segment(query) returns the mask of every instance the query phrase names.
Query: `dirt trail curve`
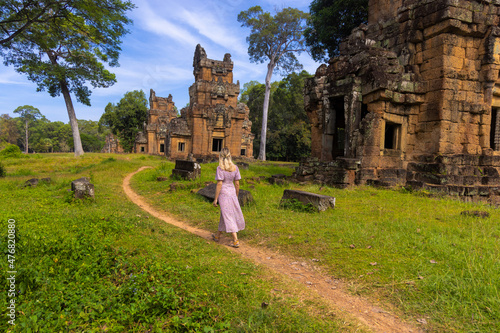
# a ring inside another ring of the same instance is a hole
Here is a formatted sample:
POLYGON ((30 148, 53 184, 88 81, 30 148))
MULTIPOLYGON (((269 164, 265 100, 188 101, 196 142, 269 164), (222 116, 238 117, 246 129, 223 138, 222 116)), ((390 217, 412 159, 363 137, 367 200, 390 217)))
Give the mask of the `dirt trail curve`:
MULTIPOLYGON (((263 265, 274 271, 300 282, 304 287, 316 292, 318 296, 324 299, 333 307, 356 319, 363 325, 373 332, 394 333, 411 333, 424 332, 417 327, 411 325, 389 311, 384 310, 374 305, 362 297, 354 296, 347 293, 346 288, 341 282, 321 273, 318 268, 304 262, 300 262, 280 254, 264 249, 243 244, 239 249, 228 247, 228 249, 258 264, 263 265)), ((126 176, 123 181, 123 190, 130 200, 148 213, 165 222, 211 241, 211 231, 195 228, 177 220, 157 210, 146 202, 143 198, 134 192, 130 186, 130 179, 137 173, 149 167, 141 167, 136 171, 126 176)))

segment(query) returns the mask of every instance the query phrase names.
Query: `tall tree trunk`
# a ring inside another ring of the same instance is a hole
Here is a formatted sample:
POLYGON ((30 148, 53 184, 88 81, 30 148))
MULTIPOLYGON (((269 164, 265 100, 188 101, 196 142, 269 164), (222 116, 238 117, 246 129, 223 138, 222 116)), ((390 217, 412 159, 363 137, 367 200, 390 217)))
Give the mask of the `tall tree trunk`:
POLYGON ((25 154, 28 154, 28 119, 26 119, 25 126, 25 154))
POLYGON ((268 112, 270 96, 271 84, 271 79, 275 64, 272 60, 268 65, 268 70, 266 75, 265 86, 265 93, 263 107, 262 123, 261 136, 260 146, 258 159, 264 161, 266 160, 266 144, 267 128, 268 112))
POLYGON ((77 120, 70 94, 66 82, 61 81, 61 91, 64 97, 72 130, 74 145, 74 151, 75 157, 77 157, 84 154, 79 131, 77 120))

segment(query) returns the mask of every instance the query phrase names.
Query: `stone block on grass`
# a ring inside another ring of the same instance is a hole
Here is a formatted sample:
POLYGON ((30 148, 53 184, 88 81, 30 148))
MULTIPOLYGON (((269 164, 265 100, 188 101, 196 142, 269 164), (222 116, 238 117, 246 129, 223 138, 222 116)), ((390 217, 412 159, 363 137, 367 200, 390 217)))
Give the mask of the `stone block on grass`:
POLYGON ((249 164, 244 162, 237 162, 236 164, 240 170, 248 170, 249 168, 249 164))
POLYGON ((37 179, 39 178, 33 178, 28 180, 24 183, 23 187, 35 187, 39 184, 41 183, 48 184, 52 183, 52 181, 50 177, 46 177, 48 178, 37 179))
MULTIPOLYGON (((217 184, 213 183, 201 189, 197 192, 198 194, 203 196, 208 199, 209 199, 212 203, 215 198, 215 196, 216 188, 217 184)), ((240 204, 240 206, 244 206, 249 203, 253 202, 254 200, 251 194, 251 192, 244 190, 240 189, 239 191, 238 200, 240 204)))
POLYGON ((95 196, 94 186, 91 182, 90 184, 90 179, 86 177, 83 177, 78 179, 71 182, 71 189, 74 193, 74 195, 75 199, 94 198, 95 196))
POLYGON ((315 207, 319 212, 324 211, 330 208, 335 208, 335 198, 330 196, 322 195, 303 191, 295 190, 291 190, 285 189, 281 201, 281 203, 288 200, 297 200, 306 205, 310 204, 315 207))
POLYGON ((194 161, 186 160, 176 160, 175 170, 174 168, 172 171, 172 176, 177 176, 183 179, 192 180, 193 180, 199 177, 201 173, 201 168, 200 164, 194 161))
POLYGON ((272 185, 288 185, 288 183, 287 176, 283 174, 275 174, 268 178, 268 182, 272 185))
POLYGON ((37 178, 33 178, 28 180, 24 183, 24 187, 36 187, 38 185, 39 181, 39 179, 37 178))

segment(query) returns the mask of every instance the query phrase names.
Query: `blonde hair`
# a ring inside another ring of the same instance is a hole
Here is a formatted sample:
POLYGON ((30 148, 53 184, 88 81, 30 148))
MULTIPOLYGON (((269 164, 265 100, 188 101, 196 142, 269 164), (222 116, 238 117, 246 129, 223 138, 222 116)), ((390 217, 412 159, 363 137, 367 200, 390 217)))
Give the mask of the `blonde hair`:
POLYGON ((228 171, 230 172, 235 171, 236 167, 234 163, 232 161, 230 152, 228 148, 223 148, 220 153, 219 156, 219 164, 220 168, 224 171, 228 171))

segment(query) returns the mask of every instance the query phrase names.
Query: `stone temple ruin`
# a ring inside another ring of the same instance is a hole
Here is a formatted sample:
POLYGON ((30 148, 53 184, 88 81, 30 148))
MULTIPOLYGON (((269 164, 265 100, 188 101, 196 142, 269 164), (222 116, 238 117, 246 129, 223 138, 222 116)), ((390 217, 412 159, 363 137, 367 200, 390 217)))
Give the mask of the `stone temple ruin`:
POLYGON ((340 47, 340 55, 318 68, 315 76, 305 83, 305 107, 312 126, 312 158, 301 163, 296 173, 298 179, 313 179, 333 186, 344 187, 354 184, 368 184, 386 186, 403 185, 415 188, 437 189, 474 201, 480 199, 500 205, 500 2, 493 0, 369 0, 369 23, 356 28, 340 47))
POLYGON ((239 82, 233 84, 233 65, 230 54, 226 54, 222 61, 208 59, 204 49, 197 44, 193 62, 195 82, 189 89, 190 101, 189 106, 182 109, 179 118, 170 94, 168 98, 157 97, 154 91, 150 91, 150 109, 148 113, 148 118, 143 131, 138 133, 135 143, 135 152, 162 155, 175 159, 209 159, 218 158, 218 152, 225 147, 230 149, 232 156, 237 157, 244 156, 252 158, 254 135, 250 133, 251 125, 248 106, 237 101, 240 90, 239 82))

